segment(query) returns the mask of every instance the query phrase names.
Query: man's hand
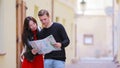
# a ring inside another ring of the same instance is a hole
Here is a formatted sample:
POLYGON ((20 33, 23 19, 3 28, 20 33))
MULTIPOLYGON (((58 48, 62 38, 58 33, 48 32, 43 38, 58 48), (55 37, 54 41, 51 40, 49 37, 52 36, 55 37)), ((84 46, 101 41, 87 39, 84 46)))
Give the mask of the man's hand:
POLYGON ((61 43, 58 42, 52 45, 57 48, 61 48, 62 44, 61 46, 61 43))

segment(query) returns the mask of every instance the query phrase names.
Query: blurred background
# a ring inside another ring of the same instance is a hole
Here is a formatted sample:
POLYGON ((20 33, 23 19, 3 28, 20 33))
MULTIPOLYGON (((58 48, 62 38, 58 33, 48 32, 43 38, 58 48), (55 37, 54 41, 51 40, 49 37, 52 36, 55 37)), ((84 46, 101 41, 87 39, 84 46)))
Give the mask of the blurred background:
MULTIPOLYGON (((42 25, 41 24, 38 18, 38 11, 41 9, 46 9, 50 12, 51 18, 52 21, 60 23, 64 26, 70 39, 70 43, 68 47, 66 47, 66 53, 67 57, 66 62, 66 68, 93 68, 95 67, 90 67, 91 63, 92 60, 94 66, 96 63, 97 62, 105 63, 98 66, 104 66, 100 68, 114 68, 119 67, 120 55, 120 6, 120 0, 0 0, 0 68, 20 68, 21 66, 20 56, 22 49, 21 32, 22 34, 23 21, 26 16, 33 16, 37 21, 40 27, 42 25), (87 64, 85 63, 87 60, 87 64)), ((101 64, 99 63, 97 63, 97 64, 101 64)))

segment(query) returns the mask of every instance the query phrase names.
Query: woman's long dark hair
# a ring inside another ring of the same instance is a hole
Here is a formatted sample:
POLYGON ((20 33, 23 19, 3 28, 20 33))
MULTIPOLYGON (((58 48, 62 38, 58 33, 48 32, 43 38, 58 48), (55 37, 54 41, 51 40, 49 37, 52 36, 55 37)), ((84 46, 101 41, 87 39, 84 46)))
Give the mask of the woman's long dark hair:
POLYGON ((22 35, 22 39, 23 45, 27 44, 28 38, 31 32, 31 30, 29 26, 29 22, 32 21, 35 23, 36 23, 37 26, 37 22, 33 17, 29 16, 25 18, 24 21, 23 30, 22 35))

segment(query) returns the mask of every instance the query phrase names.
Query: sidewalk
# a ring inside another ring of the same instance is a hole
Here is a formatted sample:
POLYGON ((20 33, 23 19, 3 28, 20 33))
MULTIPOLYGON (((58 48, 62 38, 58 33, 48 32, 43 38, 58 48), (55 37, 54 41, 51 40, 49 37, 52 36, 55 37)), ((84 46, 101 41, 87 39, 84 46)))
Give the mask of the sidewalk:
POLYGON ((79 62, 74 64, 70 64, 66 65, 66 68, 117 68, 117 65, 113 62, 109 60, 110 61, 106 60, 81 60, 83 61, 79 61, 79 62))

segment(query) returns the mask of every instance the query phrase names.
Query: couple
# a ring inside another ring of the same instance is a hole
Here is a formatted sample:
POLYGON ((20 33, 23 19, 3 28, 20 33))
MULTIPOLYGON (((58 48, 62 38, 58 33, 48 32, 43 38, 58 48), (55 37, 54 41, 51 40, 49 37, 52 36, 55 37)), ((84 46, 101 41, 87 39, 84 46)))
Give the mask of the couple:
POLYGON ((26 49, 23 55, 24 57, 22 64, 22 68, 65 68, 65 58, 66 60, 65 48, 70 42, 70 41, 66 32, 64 28, 61 24, 55 22, 51 22, 49 12, 47 10, 43 9, 42 9, 38 12, 38 16, 42 24, 43 27, 44 28, 40 30, 39 31, 37 22, 33 17, 29 17, 31 16, 25 18, 24 23, 22 37, 22 39, 24 47, 26 47, 26 49), (49 53, 44 55, 44 59, 43 60, 43 55, 41 54, 36 53, 39 51, 37 49, 33 49, 29 43, 27 42, 35 40, 47 38, 46 37, 50 35, 53 35, 57 43, 54 44, 55 47, 60 48, 62 49, 59 51, 53 51, 49 53))

